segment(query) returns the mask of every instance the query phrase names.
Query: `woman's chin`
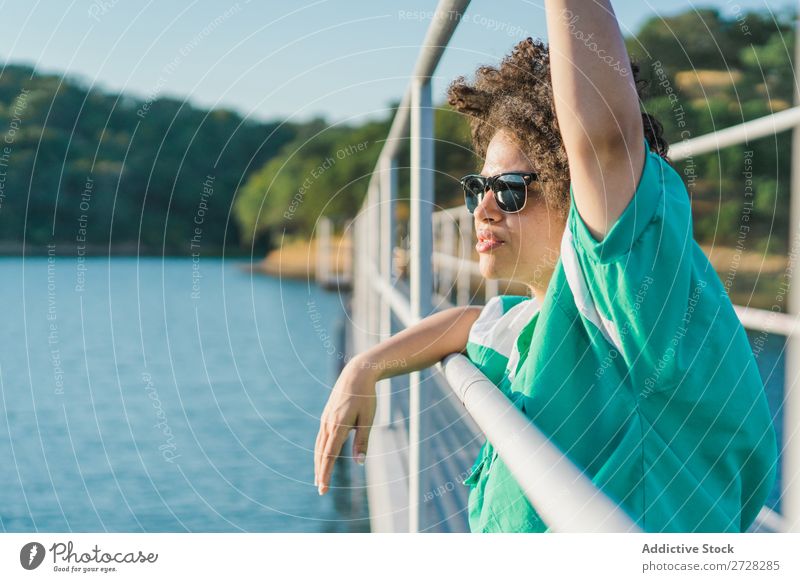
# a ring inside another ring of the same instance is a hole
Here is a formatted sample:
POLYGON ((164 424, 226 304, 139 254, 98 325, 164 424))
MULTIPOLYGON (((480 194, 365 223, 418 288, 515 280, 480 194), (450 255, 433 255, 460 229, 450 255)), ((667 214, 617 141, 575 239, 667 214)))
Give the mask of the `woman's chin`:
POLYGON ((498 279, 502 278, 500 266, 492 255, 488 254, 481 254, 479 262, 479 270, 483 279, 498 279))

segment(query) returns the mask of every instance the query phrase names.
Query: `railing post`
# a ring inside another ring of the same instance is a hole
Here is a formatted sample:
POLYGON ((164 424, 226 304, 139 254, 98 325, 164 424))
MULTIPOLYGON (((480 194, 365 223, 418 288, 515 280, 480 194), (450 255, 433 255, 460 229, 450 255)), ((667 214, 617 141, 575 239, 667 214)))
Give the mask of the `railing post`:
MULTIPOLYGON (((362 272, 368 272, 370 260, 369 246, 368 242, 371 235, 371 222, 369 218, 370 206, 370 192, 368 191, 365 200, 366 203, 361 217, 362 227, 361 248, 362 246, 362 272)), ((364 342, 362 350, 371 348, 370 333, 371 333, 370 308, 374 291, 367 280, 364 284, 364 292, 361 307, 363 310, 363 324, 362 331, 364 342)))
MULTIPOLYGON (((380 199, 381 195, 380 190, 380 186, 377 181, 371 191, 370 215, 370 224, 372 228, 372 235, 369 240, 374 242, 368 245, 370 249, 372 268, 378 277, 381 266, 381 250, 380 245, 381 239, 386 236, 381 230, 381 219, 380 212, 381 206, 380 199)), ((372 345, 378 344, 383 339, 381 328, 381 313, 384 302, 382 297, 375 287, 371 285, 374 299, 371 310, 372 324, 371 330, 372 338, 372 345)))
POLYGON ((458 222, 459 227, 460 257, 462 262, 458 272, 457 305, 470 305, 472 272, 467 263, 472 260, 472 242, 473 220, 472 216, 468 211, 465 206, 462 206, 458 222))
MULTIPOLYGON (((357 330, 355 335, 358 339, 357 354, 367 349, 367 313, 366 306, 368 299, 369 288, 368 287, 368 279, 359 276, 358 281, 358 291, 353 307, 354 312, 357 316, 355 321, 357 330)), ((367 250, 365 229, 367 225, 365 217, 365 210, 359 213, 357 221, 355 231, 357 235, 356 242, 356 255, 358 258, 358 272, 362 273, 367 269, 366 258, 366 250, 367 250)))
POLYGON ((317 232, 317 241, 316 256, 317 260, 316 269, 316 280, 318 284, 324 287, 330 283, 330 249, 331 227, 331 220, 325 216, 320 217, 317 232))
POLYGON ((361 238, 360 233, 361 223, 359 211, 350 223, 352 246, 351 244, 352 264, 352 295, 350 303, 352 322, 352 353, 347 355, 351 357, 358 353, 361 349, 361 327, 360 323, 361 311, 360 303, 363 299, 362 290, 362 281, 363 277, 356 275, 362 273, 363 265, 361 258, 361 238))
POLYGON ((380 296, 372 284, 371 275, 378 258, 378 251, 373 241, 377 241, 379 234, 379 226, 376 222, 376 187, 373 182, 368 189, 364 219, 366 223, 366 235, 363 242, 365 249, 366 271, 368 275, 366 308, 366 330, 367 342, 366 347, 370 348, 378 342, 377 334, 378 328, 377 312, 379 308, 380 296))
MULTIPOLYGON (((441 251, 441 215, 437 212, 432 210, 431 217, 432 241, 432 253, 434 254, 441 251)), ((432 285, 434 298, 440 293, 441 283, 441 273, 442 265, 436 259, 432 258, 432 285)))
MULTIPOLYGON (((368 278, 362 282, 362 290, 361 301, 359 307, 361 311, 360 326, 362 342, 360 350, 362 352, 366 350, 371 346, 370 337, 369 307, 373 290, 372 291, 368 278)), ((366 272, 369 267, 369 247, 368 242, 370 233, 369 228, 368 209, 369 197, 367 197, 367 206, 361 214, 360 219, 361 224, 360 233, 361 264, 362 272, 366 272)))
MULTIPOLYGON (((380 259, 381 277, 389 285, 393 285, 393 258, 395 238, 395 203, 397 196, 397 162, 393 157, 380 159, 380 204, 381 230, 380 259)), ((378 388, 379 395, 378 399, 379 409, 376 415, 378 424, 382 426, 388 426, 392 424, 392 378, 387 378, 379 383, 378 388)), ((392 336, 392 311, 388 301, 383 300, 381 304, 380 321, 380 335, 382 341, 392 336)))
MULTIPOLYGON (((796 332, 787 337, 783 428, 782 467, 782 511, 787 532, 800 532, 800 434, 796 434, 800 428, 800 338, 796 332)), ((792 132, 790 193, 789 266, 792 277, 788 293, 788 313, 794 321, 800 313, 800 283, 796 280, 800 272, 800 261, 798 255, 800 243, 800 127, 795 126, 792 132)), ((795 23, 795 33, 794 76, 795 80, 794 97, 794 105, 800 105, 800 87, 797 83, 800 72, 800 13, 795 23)))
MULTIPOLYGON (((449 211, 441 214, 440 225, 441 246, 440 250, 443 254, 454 258, 457 256, 456 249, 457 229, 456 231, 456 216, 453 212, 449 211)), ((440 294, 445 295, 446 299, 452 302, 452 289, 455 278, 454 276, 456 272, 454 266, 448 262, 440 265, 438 269, 440 285, 440 294), (441 290, 445 290, 443 294, 441 290)))
MULTIPOLYGON (((431 86, 429 77, 414 77, 411 86, 411 189, 410 212, 410 302, 412 318, 421 319, 429 315, 431 309, 432 281, 432 238, 431 219, 433 198, 434 134, 431 86)), ((410 374, 409 441, 409 532, 417 532, 425 526, 423 500, 430 483, 429 446, 423 442, 431 436, 429 421, 429 394, 421 392, 421 384, 428 371, 418 371, 410 374)))

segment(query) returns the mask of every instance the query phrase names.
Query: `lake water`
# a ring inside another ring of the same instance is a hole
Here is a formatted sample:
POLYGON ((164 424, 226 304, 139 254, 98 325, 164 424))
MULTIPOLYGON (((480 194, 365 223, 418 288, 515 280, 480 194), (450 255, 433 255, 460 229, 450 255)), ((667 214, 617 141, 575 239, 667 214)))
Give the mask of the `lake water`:
MULTIPOLYGON (((46 258, 0 259, 0 305, 3 311, 3 342, 0 359, 0 526, 3 531, 95 531, 130 532, 187 531, 340 532, 369 530, 363 468, 343 458, 336 465, 332 490, 320 498, 313 485, 313 448, 320 415, 338 371, 338 327, 345 317, 340 297, 305 283, 243 273, 235 261, 176 259, 95 258, 84 261, 60 257, 51 262, 46 258)), ((783 389, 783 337, 768 336, 757 358, 780 436, 783 389)), ((767 504, 779 509, 777 485, 767 504)))
POLYGON ((243 273, 235 261, 176 259, 92 258, 80 263, 76 258, 44 258, 0 259, 0 303, 3 313, 3 342, 0 358, 0 521, 3 531, 45 531, 344 532, 369 530, 363 468, 343 459, 337 465, 332 489, 320 498, 313 483, 313 449, 321 413, 337 374, 337 331, 344 314, 339 296, 305 283, 243 273))

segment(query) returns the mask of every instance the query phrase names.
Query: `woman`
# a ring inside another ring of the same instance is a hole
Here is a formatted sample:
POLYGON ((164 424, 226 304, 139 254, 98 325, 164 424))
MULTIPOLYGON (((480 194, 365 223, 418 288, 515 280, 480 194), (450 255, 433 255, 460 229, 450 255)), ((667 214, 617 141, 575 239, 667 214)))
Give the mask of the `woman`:
MULTIPOLYGON (((353 456, 362 463, 375 410, 375 381, 430 365, 452 352, 464 352, 532 421, 645 531, 682 532, 741 532, 750 527, 774 483, 777 459, 776 437, 749 341, 713 268, 693 238, 689 196, 679 175, 669 164, 659 122, 639 110, 638 67, 630 62, 609 1, 546 0, 549 47, 531 39, 521 42, 499 67, 480 67, 474 84, 459 78, 449 88, 449 103, 470 117, 474 149, 485 160, 479 174, 462 178, 467 205, 474 215, 481 272, 485 277, 518 280, 530 286, 532 297, 496 296, 482 308, 458 307, 436 314, 351 360, 338 380, 322 418, 315 451, 315 474, 321 495, 327 490, 332 464, 351 428, 356 428, 353 456), (405 361, 404 368, 385 365, 405 361)), ((490 443, 485 443, 465 483, 470 486, 469 519, 471 531, 540 532, 547 529, 490 443)))

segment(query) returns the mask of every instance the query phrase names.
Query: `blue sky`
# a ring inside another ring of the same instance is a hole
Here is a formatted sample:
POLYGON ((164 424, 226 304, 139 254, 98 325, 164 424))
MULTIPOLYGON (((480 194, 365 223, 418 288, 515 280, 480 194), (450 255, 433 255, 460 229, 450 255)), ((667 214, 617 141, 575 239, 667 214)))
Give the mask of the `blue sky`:
MULTIPOLYGON (((33 0, 0 2, 4 31, 0 38, 0 59, 33 64, 47 72, 65 72, 108 91, 127 91, 144 98, 170 95, 204 107, 223 106, 262 120, 291 117, 301 121, 322 114, 330 121, 356 121, 384 115, 388 104, 403 94, 437 1, 433 0, 328 0, 285 2, 266 0, 157 2, 153 0, 33 0)), ((441 101, 448 82, 460 74, 469 74, 481 63, 496 63, 517 41, 529 35, 546 39, 543 1, 503 0, 472 0, 434 79, 435 100, 441 101)), ((612 2, 624 33, 635 31, 651 14, 666 16, 694 8, 716 6, 726 15, 749 9, 785 10, 792 0, 718 0, 698 2, 687 0, 617 0, 612 2)))

